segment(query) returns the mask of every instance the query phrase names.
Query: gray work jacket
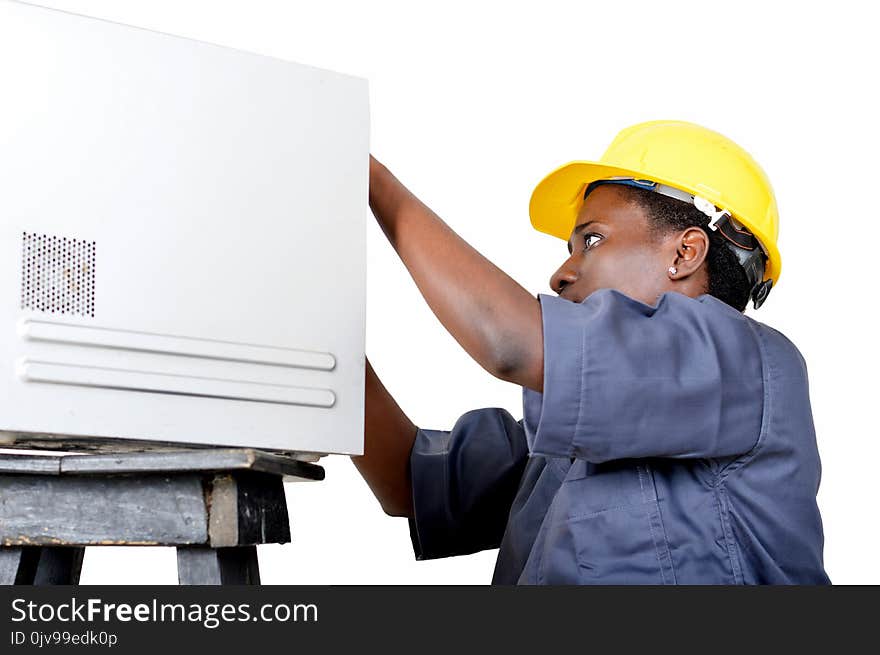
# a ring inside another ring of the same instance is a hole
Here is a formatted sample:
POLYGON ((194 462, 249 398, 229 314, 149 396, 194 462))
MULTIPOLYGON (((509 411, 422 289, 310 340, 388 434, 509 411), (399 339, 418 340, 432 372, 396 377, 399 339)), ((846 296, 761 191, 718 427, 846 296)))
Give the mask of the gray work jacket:
POLYGON ((664 293, 652 307, 613 290, 602 289, 579 303, 539 293, 544 333, 544 392, 523 388, 523 419, 518 421, 501 408, 476 409, 461 416, 450 431, 419 429, 410 459, 415 515, 409 526, 417 559, 430 559, 500 547, 493 584, 817 584, 830 582, 823 568, 823 530, 816 502, 820 470, 804 359, 788 338, 707 294, 694 299, 675 292, 664 293))

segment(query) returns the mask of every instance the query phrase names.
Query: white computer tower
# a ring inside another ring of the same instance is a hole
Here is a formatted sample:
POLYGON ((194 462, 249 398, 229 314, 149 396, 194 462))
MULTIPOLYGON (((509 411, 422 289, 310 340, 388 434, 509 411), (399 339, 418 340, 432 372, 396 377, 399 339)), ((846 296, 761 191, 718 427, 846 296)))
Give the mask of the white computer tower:
POLYGON ((65 438, 243 446, 309 453, 362 453, 363 437, 365 282, 365 223, 368 212, 368 86, 364 79, 118 24, 0 0, 0 441, 65 438))

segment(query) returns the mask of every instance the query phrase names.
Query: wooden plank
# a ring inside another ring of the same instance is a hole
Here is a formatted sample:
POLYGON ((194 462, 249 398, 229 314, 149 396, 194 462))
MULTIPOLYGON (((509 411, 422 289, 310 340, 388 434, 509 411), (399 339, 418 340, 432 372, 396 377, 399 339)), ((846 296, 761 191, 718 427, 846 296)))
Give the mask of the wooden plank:
POLYGON ((0 545, 163 545, 208 544, 217 547, 290 542, 290 531, 283 483, 278 475, 245 470, 211 475, 185 473, 102 476, 94 475, 0 475, 0 545))
POLYGON ((225 585, 236 584, 259 585, 260 579, 256 546, 252 546, 216 549, 195 546, 177 548, 178 572, 178 580, 180 585, 225 585))
MULTIPOLYGON (((70 453, 115 455, 126 453, 154 452, 154 453, 187 451, 196 452, 231 449, 248 450, 241 447, 154 441, 100 437, 73 437, 61 435, 15 434, 13 439, 7 442, 0 439, 0 446, 9 449, 27 449, 70 453)), ((313 463, 319 459, 319 455, 315 453, 272 449, 268 451, 256 451, 275 457, 307 463, 313 463)), ((12 433, 0 433, 0 437, 9 435, 12 433)))
POLYGON ((74 585, 79 583, 84 553, 84 548, 78 547, 0 547, 0 584, 9 585, 74 585))
POLYGON ((209 491, 210 497, 208 529, 210 546, 216 547, 227 547, 239 545, 239 528, 238 483, 231 474, 214 475, 209 491))
POLYGON ((325 479, 325 469, 320 465, 282 455, 260 450, 255 450, 252 470, 286 476, 285 478, 308 481, 320 481, 325 479))
POLYGON ((85 549, 81 547, 44 547, 39 549, 39 558, 33 580, 29 583, 35 585, 75 585, 79 583, 85 549))
POLYGON ((61 459, 61 474, 107 474, 156 472, 196 471, 255 470, 309 480, 322 480, 324 476, 324 467, 290 458, 251 449, 213 449, 128 453, 97 455, 71 455, 61 459))
POLYGON ((14 434, 14 439, 3 443, 3 448, 17 448, 52 451, 112 454, 128 452, 160 451, 188 449, 199 450, 211 448, 205 445, 99 437, 75 437, 60 435, 30 434, 19 434, 14 434))
POLYGON ((99 477, 31 475, 0 475, 0 546, 55 545, 175 545, 207 543, 207 511, 201 477, 196 474, 99 477))
POLYGON ((32 584, 38 560, 38 549, 15 547, 6 548, 0 547, 0 586, 32 584))
POLYGON ((7 473, 35 474, 50 475, 59 475, 61 471, 61 461, 62 457, 57 455, 28 455, 6 454, 0 454, 0 474, 7 473))
POLYGON ((286 543, 290 541, 290 529, 283 484, 278 476, 256 472, 238 472, 233 475, 228 474, 216 475, 211 483, 209 510, 209 544, 215 548, 266 543, 286 543))
POLYGON ((238 544, 285 543, 290 542, 290 529, 284 489, 281 479, 273 475, 256 472, 243 472, 236 475, 238 490, 238 544))

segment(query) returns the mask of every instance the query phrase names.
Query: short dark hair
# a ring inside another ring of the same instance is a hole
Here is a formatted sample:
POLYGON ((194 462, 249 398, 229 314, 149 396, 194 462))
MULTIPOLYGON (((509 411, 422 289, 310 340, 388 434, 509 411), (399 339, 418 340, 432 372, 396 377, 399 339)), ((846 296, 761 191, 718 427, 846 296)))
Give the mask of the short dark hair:
POLYGON ((701 227, 709 237, 709 247, 706 258, 708 285, 707 293, 719 299, 741 312, 745 310, 750 294, 750 285, 744 269, 719 233, 708 228, 709 218, 694 206, 682 201, 647 190, 623 186, 629 198, 644 210, 649 220, 649 226, 656 234, 665 236, 673 231, 681 231, 691 227, 701 227))

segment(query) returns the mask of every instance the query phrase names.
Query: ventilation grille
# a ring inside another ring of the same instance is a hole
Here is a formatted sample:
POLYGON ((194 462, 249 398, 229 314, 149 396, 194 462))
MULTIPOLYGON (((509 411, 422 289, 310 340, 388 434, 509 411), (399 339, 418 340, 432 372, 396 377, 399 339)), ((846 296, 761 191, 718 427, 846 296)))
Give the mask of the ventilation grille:
POLYGON ((21 307, 52 313, 95 316, 95 242, 34 233, 24 232, 22 243, 22 276, 21 307))

